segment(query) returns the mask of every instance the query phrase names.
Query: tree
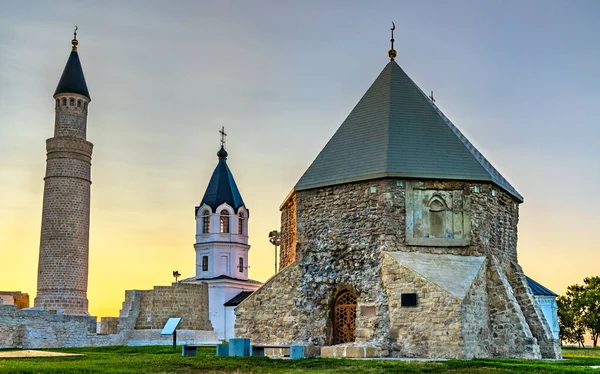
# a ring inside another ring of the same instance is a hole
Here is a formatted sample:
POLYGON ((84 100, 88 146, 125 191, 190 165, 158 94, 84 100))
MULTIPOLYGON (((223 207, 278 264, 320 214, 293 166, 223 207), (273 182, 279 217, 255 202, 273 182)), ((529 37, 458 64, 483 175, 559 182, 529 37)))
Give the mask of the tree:
POLYGON ((569 286, 565 295, 558 297, 557 301, 558 307, 558 313, 560 328, 560 339, 571 343, 575 343, 582 347, 584 346, 584 335, 586 332, 591 335, 593 346, 597 347, 598 340, 600 337, 600 277, 589 277, 584 279, 584 285, 577 284, 569 286))
POLYGON ((581 347, 584 347, 584 341, 585 327, 582 320, 580 308, 581 300, 581 286, 578 285, 568 286, 567 292, 565 296, 559 296, 557 300, 559 325, 560 325, 560 331, 559 335, 561 342, 565 341, 569 343, 574 343, 581 347))
POLYGON ((593 277, 585 278, 583 287, 584 291, 582 297, 582 315, 583 323, 591 336, 594 348, 597 347, 598 339, 600 335, 600 277, 593 277))

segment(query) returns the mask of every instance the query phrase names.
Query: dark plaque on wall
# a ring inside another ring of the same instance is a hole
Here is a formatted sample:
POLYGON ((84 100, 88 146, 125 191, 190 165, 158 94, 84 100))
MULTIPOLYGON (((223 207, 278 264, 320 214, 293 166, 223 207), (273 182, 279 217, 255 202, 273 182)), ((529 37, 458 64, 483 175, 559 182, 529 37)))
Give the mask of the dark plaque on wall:
POLYGON ((401 305, 402 307, 409 306, 417 306, 417 294, 415 293, 404 293, 406 294, 401 294, 401 305))

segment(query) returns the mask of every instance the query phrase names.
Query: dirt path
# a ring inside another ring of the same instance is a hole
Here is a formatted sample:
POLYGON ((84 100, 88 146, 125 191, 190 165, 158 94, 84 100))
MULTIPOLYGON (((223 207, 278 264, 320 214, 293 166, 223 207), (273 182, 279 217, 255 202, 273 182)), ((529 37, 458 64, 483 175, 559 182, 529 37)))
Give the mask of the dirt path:
POLYGON ((78 356, 83 356, 83 354, 64 353, 43 351, 31 350, 20 350, 18 351, 8 351, 4 352, 0 351, 0 359, 9 358, 24 358, 45 357, 55 357, 78 356))

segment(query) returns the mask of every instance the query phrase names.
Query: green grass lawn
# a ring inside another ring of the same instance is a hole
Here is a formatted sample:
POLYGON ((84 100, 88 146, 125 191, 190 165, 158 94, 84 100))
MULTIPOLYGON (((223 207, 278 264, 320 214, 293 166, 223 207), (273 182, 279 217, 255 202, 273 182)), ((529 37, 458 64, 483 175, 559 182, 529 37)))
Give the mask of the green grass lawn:
POLYGON ((117 347, 56 349, 51 351, 79 353, 86 355, 81 357, 32 358, 24 359, 0 359, 0 373, 351 373, 387 373, 418 372, 435 373, 439 372, 462 373, 509 373, 513 372, 540 373, 552 372, 559 373, 571 373, 594 372, 600 373, 600 369, 592 370, 589 366, 600 366, 600 349, 589 349, 567 348, 563 350, 566 360, 556 361, 542 361, 507 359, 480 359, 464 361, 458 360, 435 362, 417 362, 373 360, 327 359, 310 358, 296 361, 272 359, 261 357, 216 357, 213 349, 199 349, 197 357, 182 357, 180 346, 176 352, 170 346, 153 346, 149 347, 117 347))

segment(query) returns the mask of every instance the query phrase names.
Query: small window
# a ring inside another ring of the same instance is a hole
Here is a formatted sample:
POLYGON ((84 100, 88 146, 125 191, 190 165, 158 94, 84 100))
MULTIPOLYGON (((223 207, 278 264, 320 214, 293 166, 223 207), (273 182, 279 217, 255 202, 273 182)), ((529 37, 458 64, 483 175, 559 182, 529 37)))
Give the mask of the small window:
POLYGON ((240 257, 239 260, 239 264, 238 269, 239 267, 239 272, 242 273, 244 272, 244 261, 243 257, 240 257))
POLYGON ((204 210, 202 214, 202 218, 203 222, 202 227, 202 233, 209 233, 210 231, 210 213, 208 210, 204 210))
POLYGON ((81 107, 82 102, 83 101, 79 100, 77 102, 77 107, 81 107))
POLYGON ((56 107, 59 107, 60 103, 60 100, 58 99, 56 99, 56 107))
POLYGON ((75 100, 74 98, 70 98, 69 100, 69 104, 70 106, 74 106, 75 104, 75 100))
POLYGON ((208 271, 208 256, 203 256, 202 259, 202 271, 208 271))
POLYGON ((86 109, 87 111, 87 102, 84 102, 83 106, 85 110, 86 109))
POLYGON ((222 210, 224 211, 221 211, 220 220, 220 232, 223 233, 229 233, 229 215, 227 211, 226 210, 222 210))
POLYGON ((238 234, 241 235, 244 233, 244 216, 243 212, 240 212, 238 216, 238 234))
POLYGON ((62 98, 62 105, 65 106, 66 106, 67 103, 66 98, 62 98))
POLYGON ((221 256, 221 265, 222 269, 224 269, 226 273, 230 273, 230 269, 229 256, 221 256))
POLYGON ((401 294, 401 306, 405 307, 416 306, 417 306, 417 294, 415 293, 408 293, 404 294, 401 294))

